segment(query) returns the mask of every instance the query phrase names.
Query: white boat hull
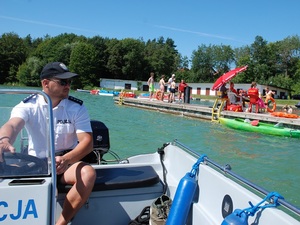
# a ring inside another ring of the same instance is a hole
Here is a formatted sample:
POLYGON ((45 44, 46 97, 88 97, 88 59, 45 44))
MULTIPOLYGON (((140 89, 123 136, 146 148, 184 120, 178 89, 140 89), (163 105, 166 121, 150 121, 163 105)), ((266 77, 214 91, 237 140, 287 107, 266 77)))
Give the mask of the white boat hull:
MULTIPOLYGON (((218 171, 210 166, 205 164, 200 164, 198 179, 198 186, 191 210, 187 218, 187 224, 195 225, 197 224, 216 225, 220 225, 224 219, 222 213, 228 212, 231 203, 228 199, 232 199, 232 210, 239 209, 244 209, 249 207, 249 200, 255 205, 263 199, 237 183, 231 179, 222 172, 218 171)), ((95 218, 95 214, 101 220, 101 224, 110 224, 114 225, 127 224, 138 215, 145 206, 150 205, 158 197, 163 193, 163 187, 161 183, 148 187, 103 191, 93 192, 90 199, 87 207, 83 207, 73 220, 71 224, 99 224, 99 221, 95 218), (113 216, 106 216, 112 213, 113 211, 113 216)), ((191 170, 197 159, 180 148, 174 145, 169 145, 165 149, 164 163, 168 172, 167 177, 168 189, 167 194, 173 199, 181 179, 191 170)), ((135 156, 128 159, 129 164, 106 165, 94 166, 98 171, 106 167, 113 168, 122 168, 125 170, 134 167, 152 166, 163 181, 163 172, 158 153, 154 154, 150 154, 135 156)), ((249 225, 259 219, 259 225, 293 225, 300 224, 300 222, 280 210, 276 208, 269 208, 253 217, 249 217, 249 225)), ((60 193, 59 198, 58 209, 64 199, 64 195, 60 193)))

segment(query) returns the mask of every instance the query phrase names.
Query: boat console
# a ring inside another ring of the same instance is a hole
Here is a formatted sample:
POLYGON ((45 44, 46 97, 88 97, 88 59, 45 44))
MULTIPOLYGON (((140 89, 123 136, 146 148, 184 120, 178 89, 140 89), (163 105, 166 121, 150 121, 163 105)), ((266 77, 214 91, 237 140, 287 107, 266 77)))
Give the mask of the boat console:
POLYGON ((91 125, 93 133, 93 151, 82 159, 84 161, 88 163, 95 164, 100 164, 101 161, 104 154, 105 154, 109 151, 110 147, 109 131, 107 127, 103 122, 95 120, 91 120, 91 125))

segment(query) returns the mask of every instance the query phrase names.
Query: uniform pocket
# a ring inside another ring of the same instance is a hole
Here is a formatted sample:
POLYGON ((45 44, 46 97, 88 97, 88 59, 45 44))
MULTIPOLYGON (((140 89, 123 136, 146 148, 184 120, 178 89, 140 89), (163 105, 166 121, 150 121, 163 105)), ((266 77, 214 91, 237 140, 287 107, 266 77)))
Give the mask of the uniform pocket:
POLYGON ((74 125, 70 123, 65 123, 67 124, 57 124, 56 127, 56 133, 58 134, 73 133, 75 129, 74 130, 74 125))

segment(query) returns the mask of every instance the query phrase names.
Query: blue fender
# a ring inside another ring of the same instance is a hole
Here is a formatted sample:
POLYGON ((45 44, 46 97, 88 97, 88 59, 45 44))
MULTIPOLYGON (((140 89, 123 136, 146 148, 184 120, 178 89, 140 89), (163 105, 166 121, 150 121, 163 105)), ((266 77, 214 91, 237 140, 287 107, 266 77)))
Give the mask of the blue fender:
POLYGON ((197 182, 191 173, 187 173, 180 181, 175 194, 174 198, 166 223, 166 225, 185 225, 189 212, 196 190, 197 186, 197 182))
POLYGON ((226 217, 225 218, 222 223, 221 225, 248 225, 248 215, 244 212, 242 210, 236 209, 235 211, 226 217))

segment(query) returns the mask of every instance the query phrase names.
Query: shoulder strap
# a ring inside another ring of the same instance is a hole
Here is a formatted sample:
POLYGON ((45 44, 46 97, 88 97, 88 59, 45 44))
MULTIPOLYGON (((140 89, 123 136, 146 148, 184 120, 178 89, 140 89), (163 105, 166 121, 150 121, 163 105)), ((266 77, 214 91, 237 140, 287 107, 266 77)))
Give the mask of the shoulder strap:
POLYGON ((83 103, 83 101, 79 99, 72 96, 69 96, 68 98, 69 100, 79 104, 82 105, 83 103))
POLYGON ((29 101, 29 100, 35 96, 36 96, 36 94, 32 94, 23 99, 23 103, 25 103, 29 101))

